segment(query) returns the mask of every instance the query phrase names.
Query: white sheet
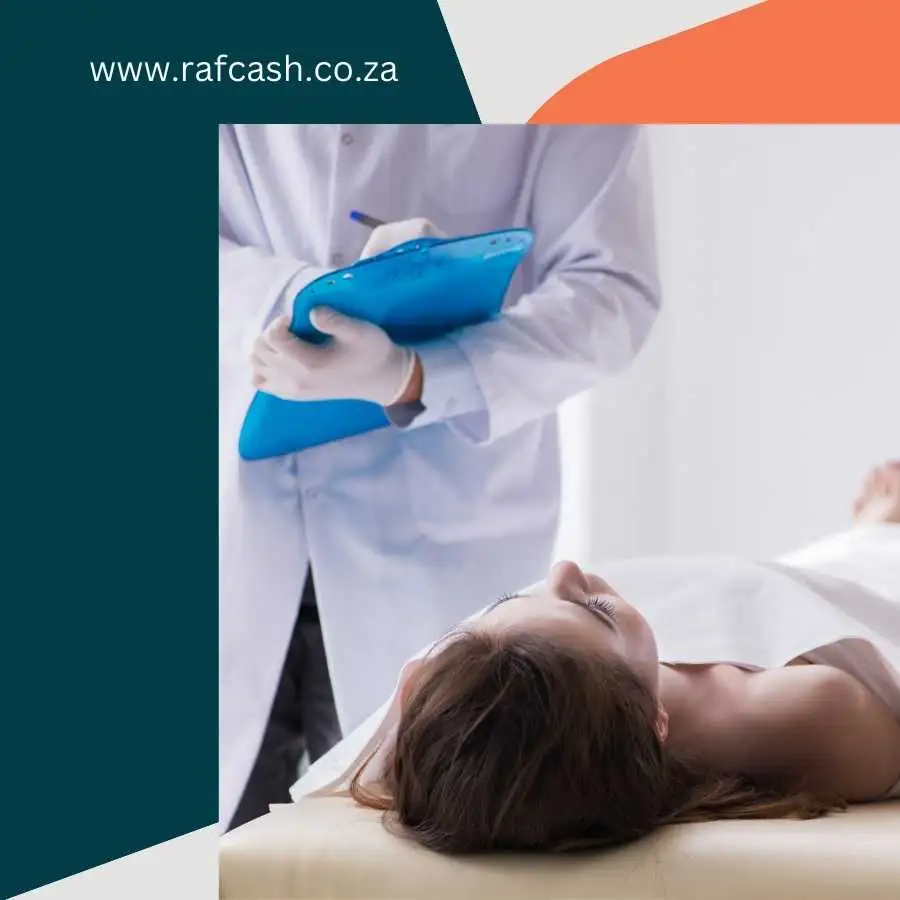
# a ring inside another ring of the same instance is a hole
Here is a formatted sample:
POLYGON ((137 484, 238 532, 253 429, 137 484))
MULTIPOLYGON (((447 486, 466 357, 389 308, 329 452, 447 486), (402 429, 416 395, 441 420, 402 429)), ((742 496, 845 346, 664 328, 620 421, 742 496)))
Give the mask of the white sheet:
MULTIPOLYGON (((885 672, 896 688, 895 699, 900 704, 900 526, 866 526, 834 537, 770 563, 748 562, 725 557, 649 558, 608 562, 593 567, 625 598, 640 609, 656 632, 661 658, 671 662, 734 661, 767 668, 780 666, 801 655, 851 637, 868 642, 885 664, 885 672)), ((293 800, 316 793, 342 792, 359 761, 379 743, 389 744, 398 711, 396 693, 374 715, 317 762, 291 789, 293 800)), ((377 763, 367 771, 377 775, 377 763)))

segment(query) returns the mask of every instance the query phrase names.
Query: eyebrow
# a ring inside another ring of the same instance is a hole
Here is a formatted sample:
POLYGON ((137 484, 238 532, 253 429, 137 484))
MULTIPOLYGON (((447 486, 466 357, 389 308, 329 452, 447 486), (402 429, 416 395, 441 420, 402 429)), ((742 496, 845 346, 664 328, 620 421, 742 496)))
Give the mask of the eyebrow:
MULTIPOLYGON (((553 597, 555 599, 571 603, 586 611, 593 616, 611 631, 616 632, 617 629, 612 619, 601 611, 593 608, 586 604, 568 597, 553 597)), ((507 601, 527 596, 519 593, 512 593, 504 596, 495 601, 487 608, 483 614, 489 613, 507 601)))

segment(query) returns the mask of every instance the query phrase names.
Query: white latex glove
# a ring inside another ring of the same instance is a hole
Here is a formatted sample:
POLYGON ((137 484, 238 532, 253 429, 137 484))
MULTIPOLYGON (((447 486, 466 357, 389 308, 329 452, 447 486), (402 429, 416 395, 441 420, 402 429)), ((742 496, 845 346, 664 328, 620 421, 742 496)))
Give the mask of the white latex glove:
POLYGON ((387 407, 394 404, 404 395, 414 370, 416 358, 412 350, 396 345, 381 328, 369 323, 348 317, 326 307, 320 307, 312 311, 310 319, 319 331, 332 336, 326 344, 316 345, 297 338, 289 330, 289 317, 278 317, 255 341, 251 357, 254 386, 259 390, 287 400, 362 399, 387 407))
POLYGON ((384 224, 374 229, 360 255, 361 260, 384 252, 407 241, 425 237, 431 237, 442 238, 447 236, 429 221, 423 217, 384 224))

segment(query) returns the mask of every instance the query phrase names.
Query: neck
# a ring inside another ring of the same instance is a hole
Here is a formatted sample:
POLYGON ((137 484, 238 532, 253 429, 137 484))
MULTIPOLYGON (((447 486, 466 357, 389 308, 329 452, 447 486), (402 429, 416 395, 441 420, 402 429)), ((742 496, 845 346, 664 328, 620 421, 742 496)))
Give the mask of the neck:
POLYGON ((734 706, 734 691, 736 687, 723 666, 680 666, 660 665, 659 700, 669 716, 668 744, 674 752, 705 756, 714 749, 710 744, 715 742, 718 725, 734 706))
POLYGON ((670 743, 678 743, 685 730, 691 730, 690 726, 691 714, 690 705, 687 701, 689 678, 686 672, 668 665, 660 664, 659 669, 659 695, 660 703, 669 715, 669 734, 668 739, 670 743))

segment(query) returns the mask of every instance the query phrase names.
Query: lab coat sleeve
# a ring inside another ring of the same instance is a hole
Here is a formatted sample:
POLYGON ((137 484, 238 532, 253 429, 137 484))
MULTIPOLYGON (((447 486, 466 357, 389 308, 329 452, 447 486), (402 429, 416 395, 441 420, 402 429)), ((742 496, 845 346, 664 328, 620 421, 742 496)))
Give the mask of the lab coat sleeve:
POLYGON ((255 338, 277 316, 290 314, 292 301, 307 283, 325 273, 325 269, 290 257, 278 256, 252 246, 242 246, 224 235, 220 225, 219 242, 219 291, 221 327, 244 340, 255 338))
POLYGON ((293 299, 305 285, 327 271, 308 262, 266 249, 266 233, 257 211, 257 200, 233 126, 221 125, 219 131, 219 229, 218 233, 220 328, 225 345, 246 350, 249 343, 277 316, 290 313, 293 299))
POLYGON ((417 346, 424 370, 423 411, 408 427, 414 428, 442 420, 473 444, 493 441, 555 410, 564 400, 596 385, 604 376, 625 370, 643 345, 657 316, 660 304, 646 135, 638 127, 572 127, 547 129, 542 132, 529 216, 536 238, 530 261, 535 289, 524 294, 496 320, 456 332, 449 337, 417 346))

